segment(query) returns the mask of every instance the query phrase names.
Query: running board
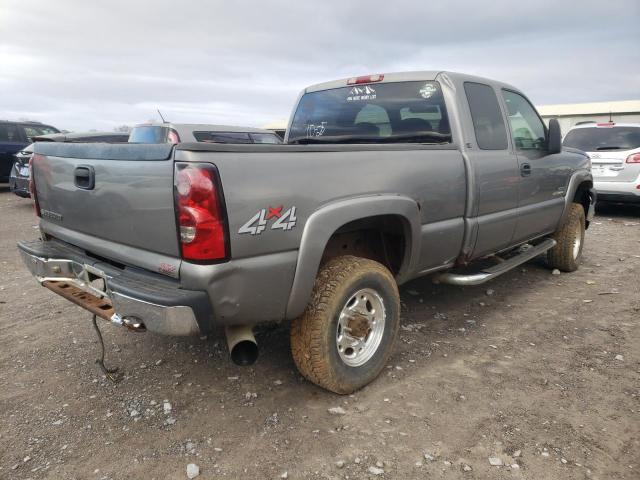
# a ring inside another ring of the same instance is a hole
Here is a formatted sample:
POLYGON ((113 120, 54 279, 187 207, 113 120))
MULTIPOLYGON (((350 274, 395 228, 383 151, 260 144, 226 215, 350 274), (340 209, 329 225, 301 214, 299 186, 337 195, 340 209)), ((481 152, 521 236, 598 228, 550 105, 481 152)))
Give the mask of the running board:
POLYGON ((522 249, 520 253, 500 263, 476 273, 466 274, 459 274, 448 272, 435 275, 433 279, 434 283, 442 283, 461 286, 470 286, 482 284, 502 274, 507 272, 520 265, 547 251, 556 245, 556 241, 549 238, 537 245, 522 249))

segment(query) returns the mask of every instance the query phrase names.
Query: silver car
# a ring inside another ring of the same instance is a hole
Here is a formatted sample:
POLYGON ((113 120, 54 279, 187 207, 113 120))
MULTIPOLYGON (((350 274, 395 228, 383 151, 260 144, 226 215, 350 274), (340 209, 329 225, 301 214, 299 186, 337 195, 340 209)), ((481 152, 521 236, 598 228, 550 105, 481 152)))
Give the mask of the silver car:
POLYGON ((133 128, 129 137, 129 143, 149 143, 153 144, 164 143, 198 142, 209 143, 248 144, 281 144, 282 140, 277 134, 269 130, 245 127, 204 124, 184 124, 168 123, 154 123, 138 125, 133 128))
POLYGON ((576 148, 585 151, 591 157, 594 186, 598 194, 598 201, 608 201, 640 204, 640 124, 628 123, 597 123, 596 122, 576 126, 569 131, 563 141, 564 146, 576 148))

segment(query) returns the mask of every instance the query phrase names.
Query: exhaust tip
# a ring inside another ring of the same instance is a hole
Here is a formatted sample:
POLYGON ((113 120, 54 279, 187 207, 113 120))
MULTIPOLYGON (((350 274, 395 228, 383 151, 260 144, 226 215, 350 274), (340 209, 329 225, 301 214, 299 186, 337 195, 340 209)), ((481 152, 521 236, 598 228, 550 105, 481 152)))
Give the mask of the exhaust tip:
POLYGON ((226 328, 226 335, 227 343, 231 359, 236 364, 242 366, 248 366, 254 364, 258 357, 258 346, 252 331, 252 327, 248 326, 230 326, 226 328))
POLYGON ((232 360, 236 365, 243 366, 249 366, 255 363, 258 357, 258 345, 254 341, 248 340, 244 340, 237 343, 231 350, 230 355, 232 360))

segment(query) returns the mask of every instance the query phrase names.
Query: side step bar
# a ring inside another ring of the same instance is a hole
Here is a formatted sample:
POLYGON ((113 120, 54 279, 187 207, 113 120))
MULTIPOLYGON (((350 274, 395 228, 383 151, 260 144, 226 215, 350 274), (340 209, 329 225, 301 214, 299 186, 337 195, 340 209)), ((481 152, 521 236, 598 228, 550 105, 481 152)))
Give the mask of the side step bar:
POLYGON ((442 283, 461 286, 470 286, 482 284, 528 261, 552 248, 556 245, 556 241, 549 238, 537 245, 526 248, 521 247, 521 252, 514 256, 496 265, 486 268, 479 272, 467 274, 459 274, 448 272, 435 275, 433 279, 434 283, 442 283))

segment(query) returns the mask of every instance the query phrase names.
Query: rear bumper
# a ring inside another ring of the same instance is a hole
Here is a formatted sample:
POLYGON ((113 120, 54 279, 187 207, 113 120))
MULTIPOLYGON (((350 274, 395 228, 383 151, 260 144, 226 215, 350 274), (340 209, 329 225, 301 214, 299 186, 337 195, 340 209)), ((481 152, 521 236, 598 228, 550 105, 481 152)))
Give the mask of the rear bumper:
POLYGON ((20 176, 11 175, 9 181, 10 191, 21 197, 26 198, 30 198, 29 185, 29 178, 20 177, 20 176))
POLYGON ((162 276, 138 270, 121 269, 87 256, 82 252, 60 241, 20 242, 18 247, 26 266, 38 281, 57 293, 90 311, 116 324, 125 325, 142 322, 146 330, 160 334, 184 336, 205 333, 211 330, 212 312, 206 292, 181 289, 179 283, 162 276), (62 295, 65 288, 78 294, 62 295), (103 300, 96 304, 96 299, 103 300))
POLYGON ((603 182, 595 180, 594 182, 594 186, 598 193, 598 198, 603 201, 619 201, 640 202, 640 189, 637 187, 640 186, 640 174, 634 181, 628 182, 603 182))

